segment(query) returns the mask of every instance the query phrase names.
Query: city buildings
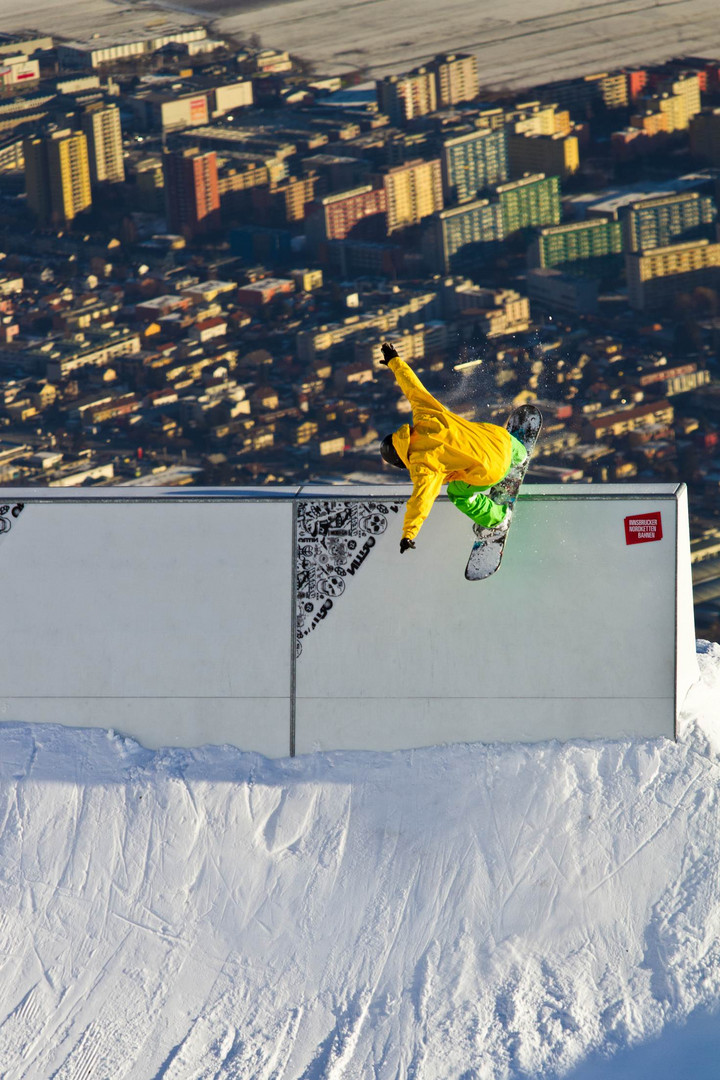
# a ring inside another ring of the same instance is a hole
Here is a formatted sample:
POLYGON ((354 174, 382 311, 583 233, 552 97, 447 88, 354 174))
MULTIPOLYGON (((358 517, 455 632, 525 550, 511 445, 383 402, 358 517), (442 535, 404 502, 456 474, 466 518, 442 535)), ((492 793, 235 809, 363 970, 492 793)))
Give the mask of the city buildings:
POLYGON ((169 230, 191 238, 218 228, 220 223, 220 201, 218 185, 217 157, 214 151, 203 153, 196 148, 189 147, 183 150, 166 152, 163 157, 164 186, 167 221, 169 230))
POLYGON ((487 199, 477 199, 439 212, 427 220, 423 240, 423 252, 428 266, 433 272, 444 273, 466 271, 471 267, 481 267, 497 250, 500 243, 504 238, 503 214, 500 202, 487 199))
POLYGON ((653 198, 647 198, 629 205, 625 211, 623 225, 625 251, 633 252, 643 251, 705 236, 710 240, 712 228, 717 218, 717 207, 712 197, 695 191, 689 191, 653 198))
POLYGON ((87 143, 85 134, 63 129, 35 138, 25 139, 23 143, 28 206, 34 211, 40 223, 66 225, 72 222, 78 214, 90 207, 92 202, 87 143))
POLYGON ((106 183, 122 183, 125 179, 122 138, 119 110, 116 105, 104 105, 99 103, 87 106, 82 117, 82 128, 87 140, 91 184, 106 183))
POLYGON ((628 297, 631 306, 639 310, 648 310, 671 307, 679 294, 687 293, 700 286, 716 289, 720 286, 720 243, 701 240, 658 248, 642 252, 625 254, 628 297))
POLYGON ((559 224, 562 216, 560 201, 560 184, 558 176, 546 176, 542 174, 534 174, 500 185, 496 185, 493 190, 499 201, 502 209, 504 234, 507 237, 521 230, 536 226, 559 224))
POLYGON ((168 29, 165 34, 144 36, 131 34, 115 36, 111 39, 96 32, 89 41, 62 42, 57 45, 58 58, 63 65, 90 69, 134 59, 155 53, 164 46, 171 43, 187 43, 203 41, 208 36, 204 27, 194 26, 186 28, 168 29))
POLYGON ((36 84, 40 77, 39 61, 29 58, 26 54, 12 55, 0 56, 0 86, 7 88, 36 84))
POLYGON ((720 107, 709 107, 703 109, 692 118, 689 125, 690 141, 690 148, 694 157, 715 166, 720 166, 720 107))
POLYGON ((352 234, 357 238, 379 240, 385 235, 386 227, 387 195, 385 187, 376 187, 369 184, 322 197, 309 208, 307 227, 308 242, 314 247, 327 240, 344 240, 352 234))
POLYGON ((476 55, 461 53, 446 53, 437 55, 427 66, 435 76, 437 108, 441 109, 454 104, 472 101, 478 96, 478 63, 476 55))
POLYGON ((590 218, 584 221, 562 224, 556 226, 540 228, 531 243, 528 254, 528 264, 533 267, 545 268, 570 263, 601 258, 614 255, 619 256, 623 250, 623 239, 621 222, 608 219, 590 218))
POLYGON ((386 197, 387 230, 388 235, 399 229, 418 223, 424 218, 443 208, 442 177, 441 163, 439 159, 424 160, 416 159, 388 169, 380 176, 386 197))
POLYGON ((556 133, 548 135, 518 134, 510 133, 507 137, 507 156, 510 176, 516 178, 528 173, 543 173, 558 176, 562 179, 566 179, 578 171, 580 160, 578 138, 573 134, 556 133))
POLYGON ((428 67, 421 67, 402 75, 389 75, 376 83, 378 105, 379 109, 388 116, 392 124, 403 125, 412 120, 430 114, 437 109, 437 94, 435 73, 428 67))
POLYGON ((505 130, 485 128, 472 131, 443 140, 441 156, 444 195, 447 201, 465 202, 476 197, 479 192, 492 185, 508 180, 508 161, 507 138, 505 130))
POLYGON ((548 312, 568 312, 578 316, 596 314, 598 310, 598 283, 595 278, 582 276, 576 273, 567 273, 556 268, 533 268, 528 270, 526 280, 529 299, 534 308, 548 312))

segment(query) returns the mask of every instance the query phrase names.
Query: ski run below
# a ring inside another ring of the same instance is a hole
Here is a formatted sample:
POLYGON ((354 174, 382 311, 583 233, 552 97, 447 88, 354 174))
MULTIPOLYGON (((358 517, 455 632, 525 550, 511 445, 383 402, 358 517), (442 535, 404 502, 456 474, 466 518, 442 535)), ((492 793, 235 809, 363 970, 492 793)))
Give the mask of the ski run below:
POLYGON ((274 761, 226 747, 151 752, 115 733, 58 726, 0 725, 0 1075, 6 1080, 212 1080, 236 1078, 251 1080, 490 1080, 513 1077, 716 1078, 720 1039, 713 1011, 720 998, 720 646, 700 642, 701 677, 685 704, 678 740, 458 745, 395 753, 327 753, 274 761))

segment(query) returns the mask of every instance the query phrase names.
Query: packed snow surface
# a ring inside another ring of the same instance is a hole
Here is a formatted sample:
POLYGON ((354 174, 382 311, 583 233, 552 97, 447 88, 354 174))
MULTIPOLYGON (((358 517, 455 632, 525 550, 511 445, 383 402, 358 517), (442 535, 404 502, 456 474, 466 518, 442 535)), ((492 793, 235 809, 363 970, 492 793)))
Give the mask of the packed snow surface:
POLYGON ((602 71, 628 64, 657 62, 674 55, 717 55, 720 51, 720 21, 717 16, 717 0, 560 0, 506 0, 500 5, 494 0, 340 0, 209 0, 127 0, 71 0, 1 0, 3 30, 33 27, 43 32, 87 39, 91 31, 115 38, 121 33, 160 33, 166 25, 212 20, 213 35, 231 34, 242 40, 258 34, 264 47, 284 48, 313 61, 322 75, 364 68, 373 78, 414 67, 442 51, 467 50, 478 55, 481 83, 485 86, 523 87, 554 79, 602 71))
POLYGON ((274 761, 227 747, 151 752, 114 733, 54 726, 0 725, 0 1073, 4 1079, 307 1080, 473 1080, 533 1076, 597 1080, 602 1077, 715 1079, 720 1045, 713 1008, 720 998, 720 646, 699 644, 702 680, 690 691, 677 740, 447 746, 397 753, 331 753, 274 761))

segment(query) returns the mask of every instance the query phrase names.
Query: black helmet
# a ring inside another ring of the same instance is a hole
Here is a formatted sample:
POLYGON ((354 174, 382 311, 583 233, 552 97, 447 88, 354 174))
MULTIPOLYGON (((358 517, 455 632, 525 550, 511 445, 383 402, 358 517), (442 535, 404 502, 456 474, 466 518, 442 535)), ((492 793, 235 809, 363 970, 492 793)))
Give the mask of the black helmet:
POLYGON ((381 456, 386 463, 396 468, 403 469, 408 468, 398 454, 393 442, 393 434, 388 434, 383 440, 381 444, 381 456))

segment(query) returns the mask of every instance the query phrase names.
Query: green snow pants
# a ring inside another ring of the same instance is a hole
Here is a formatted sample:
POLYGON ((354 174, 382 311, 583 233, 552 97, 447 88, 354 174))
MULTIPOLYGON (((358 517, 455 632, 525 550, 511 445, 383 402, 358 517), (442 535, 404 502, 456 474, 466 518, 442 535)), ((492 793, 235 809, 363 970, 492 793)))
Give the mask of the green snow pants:
MULTIPOLYGON (((486 495, 490 488, 483 488, 470 485, 462 481, 452 481, 447 487, 447 493, 449 498, 458 509, 480 526, 488 528, 497 525, 505 518, 506 506, 494 502, 486 495)), ((523 462, 527 454, 525 447, 518 439, 511 435, 511 468, 523 462)))

